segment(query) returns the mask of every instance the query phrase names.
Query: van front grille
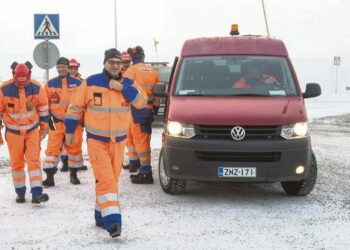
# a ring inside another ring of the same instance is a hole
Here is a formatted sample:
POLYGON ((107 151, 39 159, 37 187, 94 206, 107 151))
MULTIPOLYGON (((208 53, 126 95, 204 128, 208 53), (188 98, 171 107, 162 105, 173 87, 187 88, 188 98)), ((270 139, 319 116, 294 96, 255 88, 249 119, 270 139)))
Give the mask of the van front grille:
MULTIPOLYGON (((265 125, 267 126, 241 126, 245 131, 245 137, 243 140, 265 139, 274 140, 283 139, 280 135, 281 130, 281 126, 265 125)), ((237 125, 226 126, 228 125, 195 125, 196 138, 213 139, 229 139, 233 140, 231 136, 231 129, 237 125)))

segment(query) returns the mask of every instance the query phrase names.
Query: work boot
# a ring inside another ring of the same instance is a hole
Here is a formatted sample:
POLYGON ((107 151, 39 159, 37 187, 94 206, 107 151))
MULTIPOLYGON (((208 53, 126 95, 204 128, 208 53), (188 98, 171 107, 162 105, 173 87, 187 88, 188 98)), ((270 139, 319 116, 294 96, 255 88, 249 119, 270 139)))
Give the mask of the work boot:
POLYGON ((131 181, 134 184, 153 184, 154 181, 153 180, 152 172, 149 172, 145 173, 139 173, 134 175, 130 175, 131 181))
POLYGON ((130 173, 134 173, 137 172, 141 165, 140 166, 140 161, 138 160, 130 160, 129 164, 130 166, 129 171, 130 173))
POLYGON ((18 194, 16 198, 16 203, 24 203, 25 201, 25 195, 23 194, 18 194))
POLYGON ((71 168, 70 171, 70 181, 73 185, 77 185, 80 184, 80 180, 78 179, 77 174, 78 169, 76 168, 71 168))
POLYGON ((63 165, 61 169, 59 170, 62 172, 67 172, 68 170, 68 157, 65 157, 63 161, 62 160, 63 164, 63 165))
POLYGON ((82 165, 84 166, 78 168, 78 170, 84 170, 84 171, 88 169, 86 165, 82 165))
POLYGON ((34 196, 32 196, 32 203, 35 204, 40 204, 42 202, 47 202, 49 200, 49 196, 45 193, 42 194, 34 196))
POLYGON ((127 170, 130 169, 130 164, 125 164, 124 166, 123 164, 123 169, 127 170))
POLYGON ((101 221, 96 221, 95 224, 98 228, 99 227, 103 228, 103 222, 101 221))
POLYGON ((134 173, 138 171, 139 168, 138 167, 134 165, 130 165, 129 171, 130 173, 134 173))
POLYGON ((117 237, 121 235, 121 226, 117 224, 113 224, 110 229, 109 232, 110 236, 113 238, 117 237))
POLYGON ((54 176, 55 172, 54 169, 46 169, 44 170, 47 176, 46 180, 43 181, 43 186, 49 187, 51 186, 55 186, 54 176))

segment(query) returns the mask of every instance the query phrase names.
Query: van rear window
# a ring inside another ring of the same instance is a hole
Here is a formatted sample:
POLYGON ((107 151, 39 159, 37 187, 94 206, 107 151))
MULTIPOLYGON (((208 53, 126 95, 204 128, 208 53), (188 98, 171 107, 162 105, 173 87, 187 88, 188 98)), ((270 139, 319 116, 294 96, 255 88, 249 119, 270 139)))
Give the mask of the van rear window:
POLYGON ((236 95, 249 96, 296 96, 298 95, 292 74, 286 58, 280 57, 254 56, 208 56, 204 57, 197 57, 185 58, 182 63, 175 89, 175 95, 180 96, 232 96, 236 95))

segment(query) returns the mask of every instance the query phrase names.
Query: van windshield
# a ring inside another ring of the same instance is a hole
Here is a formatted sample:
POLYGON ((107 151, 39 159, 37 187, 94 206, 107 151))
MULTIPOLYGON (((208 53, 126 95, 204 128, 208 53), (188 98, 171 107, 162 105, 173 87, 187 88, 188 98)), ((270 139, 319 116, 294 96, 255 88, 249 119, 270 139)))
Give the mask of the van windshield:
POLYGON ((280 57, 254 56, 209 56, 205 57, 197 57, 185 58, 182 63, 175 90, 175 96, 296 96, 298 95, 292 75, 286 58, 280 57))

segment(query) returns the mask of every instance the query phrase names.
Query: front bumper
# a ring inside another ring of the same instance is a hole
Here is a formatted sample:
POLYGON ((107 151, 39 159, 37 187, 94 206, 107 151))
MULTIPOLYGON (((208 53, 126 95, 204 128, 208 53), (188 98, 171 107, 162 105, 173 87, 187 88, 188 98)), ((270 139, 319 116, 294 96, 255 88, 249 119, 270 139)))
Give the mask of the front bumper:
POLYGON ((287 140, 252 140, 240 141, 213 139, 209 140, 201 139, 188 139, 176 138, 167 136, 165 139, 164 154, 165 171, 168 176, 175 179, 194 180, 221 181, 250 182, 298 181, 307 178, 308 176, 311 159, 311 145, 310 138, 287 140), (242 177, 218 177, 218 167, 256 167, 256 177, 252 178, 242 177), (298 165, 303 165, 305 169, 304 173, 299 175, 295 174, 295 170, 298 165))

